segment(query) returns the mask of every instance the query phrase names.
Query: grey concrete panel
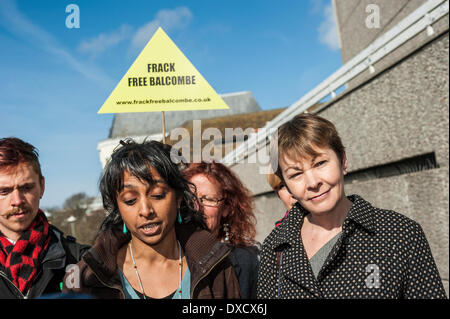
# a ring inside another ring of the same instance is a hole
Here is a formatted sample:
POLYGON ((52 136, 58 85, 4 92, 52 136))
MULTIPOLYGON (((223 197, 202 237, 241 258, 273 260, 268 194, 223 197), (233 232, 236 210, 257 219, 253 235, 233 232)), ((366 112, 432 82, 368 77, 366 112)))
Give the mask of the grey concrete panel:
POLYGON ((246 187, 251 190, 254 196, 272 191, 271 187, 267 180, 267 176, 264 172, 267 170, 263 169, 261 173, 260 169, 262 169, 259 165, 246 162, 244 163, 236 164, 230 167, 235 174, 241 178, 241 180, 246 187))
POLYGON ((390 53, 387 56, 373 64, 375 71, 374 73, 370 73, 368 69, 357 76, 347 83, 347 88, 351 89, 368 80, 371 78, 376 77, 378 73, 382 72, 410 54, 415 51, 421 46, 437 38, 444 33, 449 31, 449 16, 446 15, 432 25, 435 33, 431 36, 428 35, 426 30, 424 30, 402 45, 390 53))
POLYGON ((380 36, 388 31, 399 22, 406 17, 425 2, 427 0, 397 0, 393 1, 389 0, 336 0, 336 10, 338 18, 341 41, 341 55, 344 63, 348 61, 369 45, 380 36), (369 5, 375 5, 379 7, 380 28, 370 28, 366 23, 367 18, 371 15, 371 11, 366 11, 369 5))
MULTIPOLYGON (((343 63, 347 62, 385 33, 390 30, 397 24, 426 2, 426 0, 397 0, 393 1, 387 0, 335 0, 335 8, 338 19, 338 26, 341 44, 341 54, 343 63), (380 16, 380 28, 368 28, 366 24, 366 19, 372 13, 366 12, 366 8, 370 5, 378 5, 380 16)), ((347 87, 351 88, 355 87, 389 67, 393 64, 449 29, 449 19, 447 14, 446 16, 433 24, 434 31, 434 35, 429 36, 425 30, 420 33, 379 61, 374 64, 375 69, 375 73, 371 74, 368 70, 362 73, 347 83, 347 87)))
POLYGON ((275 222, 280 219, 284 217, 286 210, 282 202, 274 192, 270 194, 262 195, 255 197, 255 214, 257 221, 257 227, 256 240, 262 243, 264 240, 275 227, 275 222))
POLYGON ((443 279, 442 281, 444 286, 444 288, 446 292, 447 298, 449 297, 449 280, 447 279, 448 280, 443 279))
POLYGON ((439 166, 448 166, 449 124, 449 60, 448 55, 449 43, 447 34, 387 71, 362 86, 339 99, 324 110, 319 114, 334 122, 346 148, 350 172, 356 170, 392 162, 430 152, 435 152, 439 166))

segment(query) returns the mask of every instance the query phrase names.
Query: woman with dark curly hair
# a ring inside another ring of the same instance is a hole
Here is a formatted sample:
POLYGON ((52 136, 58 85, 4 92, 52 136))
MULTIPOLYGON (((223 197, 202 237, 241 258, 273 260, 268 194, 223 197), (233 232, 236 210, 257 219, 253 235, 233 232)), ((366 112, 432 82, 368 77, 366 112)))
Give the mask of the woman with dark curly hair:
POLYGON ((202 206, 208 228, 215 237, 229 246, 232 250, 230 257, 239 280, 242 298, 252 299, 256 298, 256 287, 259 253, 258 243, 254 240, 256 232, 255 226, 256 222, 253 210, 253 200, 249 190, 241 182, 232 171, 222 164, 214 162, 210 163, 192 163, 181 172, 185 178, 194 185, 197 197, 202 206))
POLYGON ((93 246, 78 264, 80 277, 78 285, 71 285, 71 274, 66 275, 63 291, 70 291, 87 294, 99 298, 154 299, 197 299, 240 298, 239 284, 229 257, 230 249, 207 231, 203 218, 203 214, 196 209, 200 207, 190 185, 181 175, 178 167, 170 160, 170 146, 154 141, 138 143, 131 140, 121 141, 122 146, 114 151, 104 170, 100 183, 100 188, 105 208, 109 213, 103 223, 93 246))

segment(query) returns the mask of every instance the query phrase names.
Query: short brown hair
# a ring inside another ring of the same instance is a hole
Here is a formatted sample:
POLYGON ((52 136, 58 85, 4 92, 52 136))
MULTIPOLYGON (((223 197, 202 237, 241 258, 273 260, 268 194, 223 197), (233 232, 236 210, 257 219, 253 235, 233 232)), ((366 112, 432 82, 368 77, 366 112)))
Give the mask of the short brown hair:
MULTIPOLYGON (((307 156, 314 157, 318 155, 313 147, 330 147, 336 154, 341 163, 344 159, 345 153, 345 149, 334 124, 324 118, 314 114, 308 113, 304 113, 296 116, 294 118, 280 126, 278 130, 278 163, 285 156, 292 158, 303 158, 307 156)), ((278 164, 277 175, 282 178, 281 170, 278 164)))
POLYGON ((38 175, 41 182, 43 178, 40 165, 38 158, 38 152, 34 146, 18 138, 13 137, 9 137, 0 139, 0 169, 17 166, 20 163, 30 163, 38 175))
POLYGON ((276 175, 272 173, 271 174, 267 174, 267 180, 269 184, 274 191, 277 191, 282 188, 283 184, 284 185, 282 180, 276 175))

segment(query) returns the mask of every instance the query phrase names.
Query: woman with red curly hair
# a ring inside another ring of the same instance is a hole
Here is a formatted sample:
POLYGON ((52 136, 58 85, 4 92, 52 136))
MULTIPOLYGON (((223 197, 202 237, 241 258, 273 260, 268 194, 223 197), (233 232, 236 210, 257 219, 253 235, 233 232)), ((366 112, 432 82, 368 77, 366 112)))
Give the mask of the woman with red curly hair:
POLYGON ((229 245, 232 250, 230 257, 240 284, 242 298, 256 299, 256 287, 259 253, 258 244, 255 240, 256 229, 255 227, 256 221, 253 210, 253 200, 250 192, 242 183, 231 170, 222 164, 214 162, 208 163, 203 162, 199 163, 193 163, 183 170, 184 177, 195 186, 195 192, 202 206, 207 226, 211 232, 220 240, 229 245))

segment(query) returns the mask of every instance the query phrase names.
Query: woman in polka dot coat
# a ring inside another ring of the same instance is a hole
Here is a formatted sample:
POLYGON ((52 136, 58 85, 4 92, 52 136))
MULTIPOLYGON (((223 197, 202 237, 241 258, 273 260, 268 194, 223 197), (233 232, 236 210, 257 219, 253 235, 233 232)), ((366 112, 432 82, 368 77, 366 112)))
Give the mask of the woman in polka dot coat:
POLYGON ((413 220, 393 211, 378 209, 357 195, 346 196, 344 190, 344 176, 347 172, 347 162, 344 148, 333 124, 317 115, 302 113, 278 129, 278 174, 294 197, 298 200, 280 226, 275 228, 263 243, 257 291, 258 298, 447 298, 433 257, 421 226, 413 220))

